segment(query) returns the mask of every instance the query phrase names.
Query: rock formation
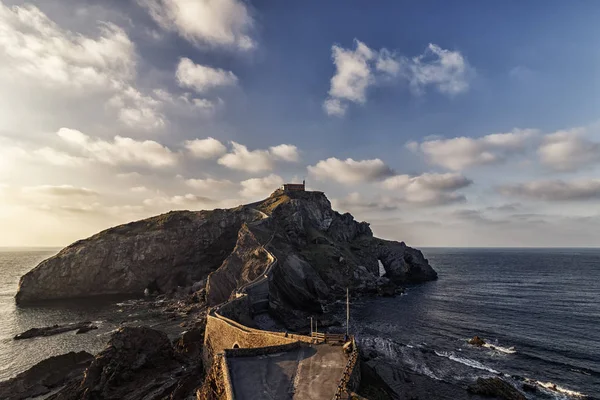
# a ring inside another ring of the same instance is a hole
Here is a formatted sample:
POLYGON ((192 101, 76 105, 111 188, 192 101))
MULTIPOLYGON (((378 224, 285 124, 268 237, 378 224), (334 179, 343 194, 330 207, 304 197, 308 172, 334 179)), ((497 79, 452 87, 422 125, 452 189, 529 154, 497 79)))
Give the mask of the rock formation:
POLYGON ((492 377, 490 378, 478 378, 477 381, 468 387, 468 391, 471 393, 507 400, 526 400, 526 397, 518 390, 513 386, 505 381, 497 377, 492 377))
POLYGON ((80 379, 68 385, 49 398, 53 400, 73 400, 112 399, 116 400, 159 399, 188 399, 203 380, 202 365, 197 353, 189 350, 201 346, 202 336, 195 332, 179 339, 175 349, 165 333, 145 327, 128 327, 119 329, 112 335, 107 347, 95 357, 80 379))
POLYGON ((82 334, 98 328, 89 321, 85 321, 77 323, 61 325, 55 325, 47 327, 39 328, 32 328, 15 336, 13 340, 20 340, 33 338, 38 337, 42 337, 51 336, 71 331, 77 331, 76 334, 82 334))
POLYGON ((234 248, 238 231, 244 223, 262 217, 257 212, 245 206, 233 209, 194 212, 184 211, 172 212, 151 218, 115 227, 73 244, 43 262, 21 278, 16 299, 19 304, 42 300, 116 294, 143 294, 145 288, 150 287, 166 292, 180 286, 187 286, 204 278, 219 266, 234 248))
POLYGON ((323 192, 284 192, 278 189, 268 198, 260 202, 227 210, 173 212, 109 229, 87 239, 75 243, 41 264, 21 278, 16 300, 20 303, 49 299, 109 294, 142 294, 146 288, 162 292, 174 291, 177 287, 199 288, 198 283, 206 279, 206 300, 212 306, 228 299, 241 286, 250 282, 260 275, 271 262, 271 253, 278 261, 267 284, 271 310, 320 312, 322 304, 335 297, 344 295, 346 286, 357 292, 371 292, 392 295, 397 284, 414 283, 435 279, 437 275, 420 252, 399 242, 385 240, 374 237, 368 223, 355 221, 352 215, 336 213, 323 192), (379 275, 379 261, 387 272, 382 279, 379 275))
POLYGON ((75 382, 81 376, 83 372, 90 364, 94 358, 91 354, 82 351, 77 353, 73 352, 48 358, 40 362, 29 369, 6 381, 0 383, 0 398, 7 400, 14 400, 30 398, 44 395, 63 385, 75 382))

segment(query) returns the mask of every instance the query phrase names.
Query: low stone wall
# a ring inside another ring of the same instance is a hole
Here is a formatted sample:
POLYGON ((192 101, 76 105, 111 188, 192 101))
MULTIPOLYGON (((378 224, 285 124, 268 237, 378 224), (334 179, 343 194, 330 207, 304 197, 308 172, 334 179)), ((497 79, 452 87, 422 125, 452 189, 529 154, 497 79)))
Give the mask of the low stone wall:
POLYGON ((359 352, 354 338, 352 338, 353 349, 342 375, 341 379, 336 392, 333 398, 334 400, 349 399, 351 398, 350 393, 356 391, 360 385, 361 376, 360 371, 359 352))
POLYGON ((235 397, 229 367, 227 361, 227 356, 222 356, 221 359, 221 367, 223 379, 226 400, 234 400, 235 397))
POLYGON ((258 348, 238 348, 228 349, 224 350, 225 358, 246 357, 253 357, 263 355, 273 354, 291 351, 297 349, 301 346, 301 342, 297 341, 292 343, 273 346, 262 347, 258 348))
POLYGON ((295 344, 299 342, 312 343, 312 338, 302 335, 288 334, 281 332, 270 332, 246 327, 233 321, 217 317, 213 315, 208 315, 207 320, 203 353, 204 362, 210 365, 214 356, 219 353, 223 352, 227 349, 233 349, 236 345, 241 349, 245 348, 250 349, 295 344))

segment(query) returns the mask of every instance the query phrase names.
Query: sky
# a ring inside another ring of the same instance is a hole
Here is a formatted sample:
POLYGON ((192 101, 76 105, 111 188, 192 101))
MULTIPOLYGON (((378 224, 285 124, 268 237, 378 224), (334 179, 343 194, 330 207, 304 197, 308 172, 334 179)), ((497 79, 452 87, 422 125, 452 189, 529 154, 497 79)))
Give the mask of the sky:
POLYGON ((573 2, 550 0, 488 2, 408 1, 364 1, 166 0, 62 0, 22 1, 0 0, 0 246, 63 246, 112 226, 174 210, 228 208, 265 198, 282 183, 306 181, 309 189, 324 191, 336 209, 371 223, 375 235, 417 246, 490 247, 598 247, 600 243, 600 29, 600 3, 592 0, 573 2))

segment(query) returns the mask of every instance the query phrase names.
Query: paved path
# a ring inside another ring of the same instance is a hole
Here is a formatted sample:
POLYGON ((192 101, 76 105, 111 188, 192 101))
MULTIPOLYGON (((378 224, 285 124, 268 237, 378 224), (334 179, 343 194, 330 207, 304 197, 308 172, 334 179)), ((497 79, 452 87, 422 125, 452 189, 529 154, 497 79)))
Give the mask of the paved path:
POLYGON ((229 367, 236 400, 330 400, 335 392, 347 360, 340 346, 332 346, 325 344, 302 348, 289 352, 253 357, 238 357, 228 358, 229 367))

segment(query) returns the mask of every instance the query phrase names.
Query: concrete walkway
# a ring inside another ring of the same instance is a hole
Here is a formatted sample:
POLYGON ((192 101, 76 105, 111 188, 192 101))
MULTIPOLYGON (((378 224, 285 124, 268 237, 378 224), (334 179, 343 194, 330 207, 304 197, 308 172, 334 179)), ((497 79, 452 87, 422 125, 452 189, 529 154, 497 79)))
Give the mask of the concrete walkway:
POLYGON ((289 352, 253 357, 236 357, 228 358, 229 367, 236 400, 330 400, 334 394, 347 361, 341 347, 323 344, 305 347, 289 352))

